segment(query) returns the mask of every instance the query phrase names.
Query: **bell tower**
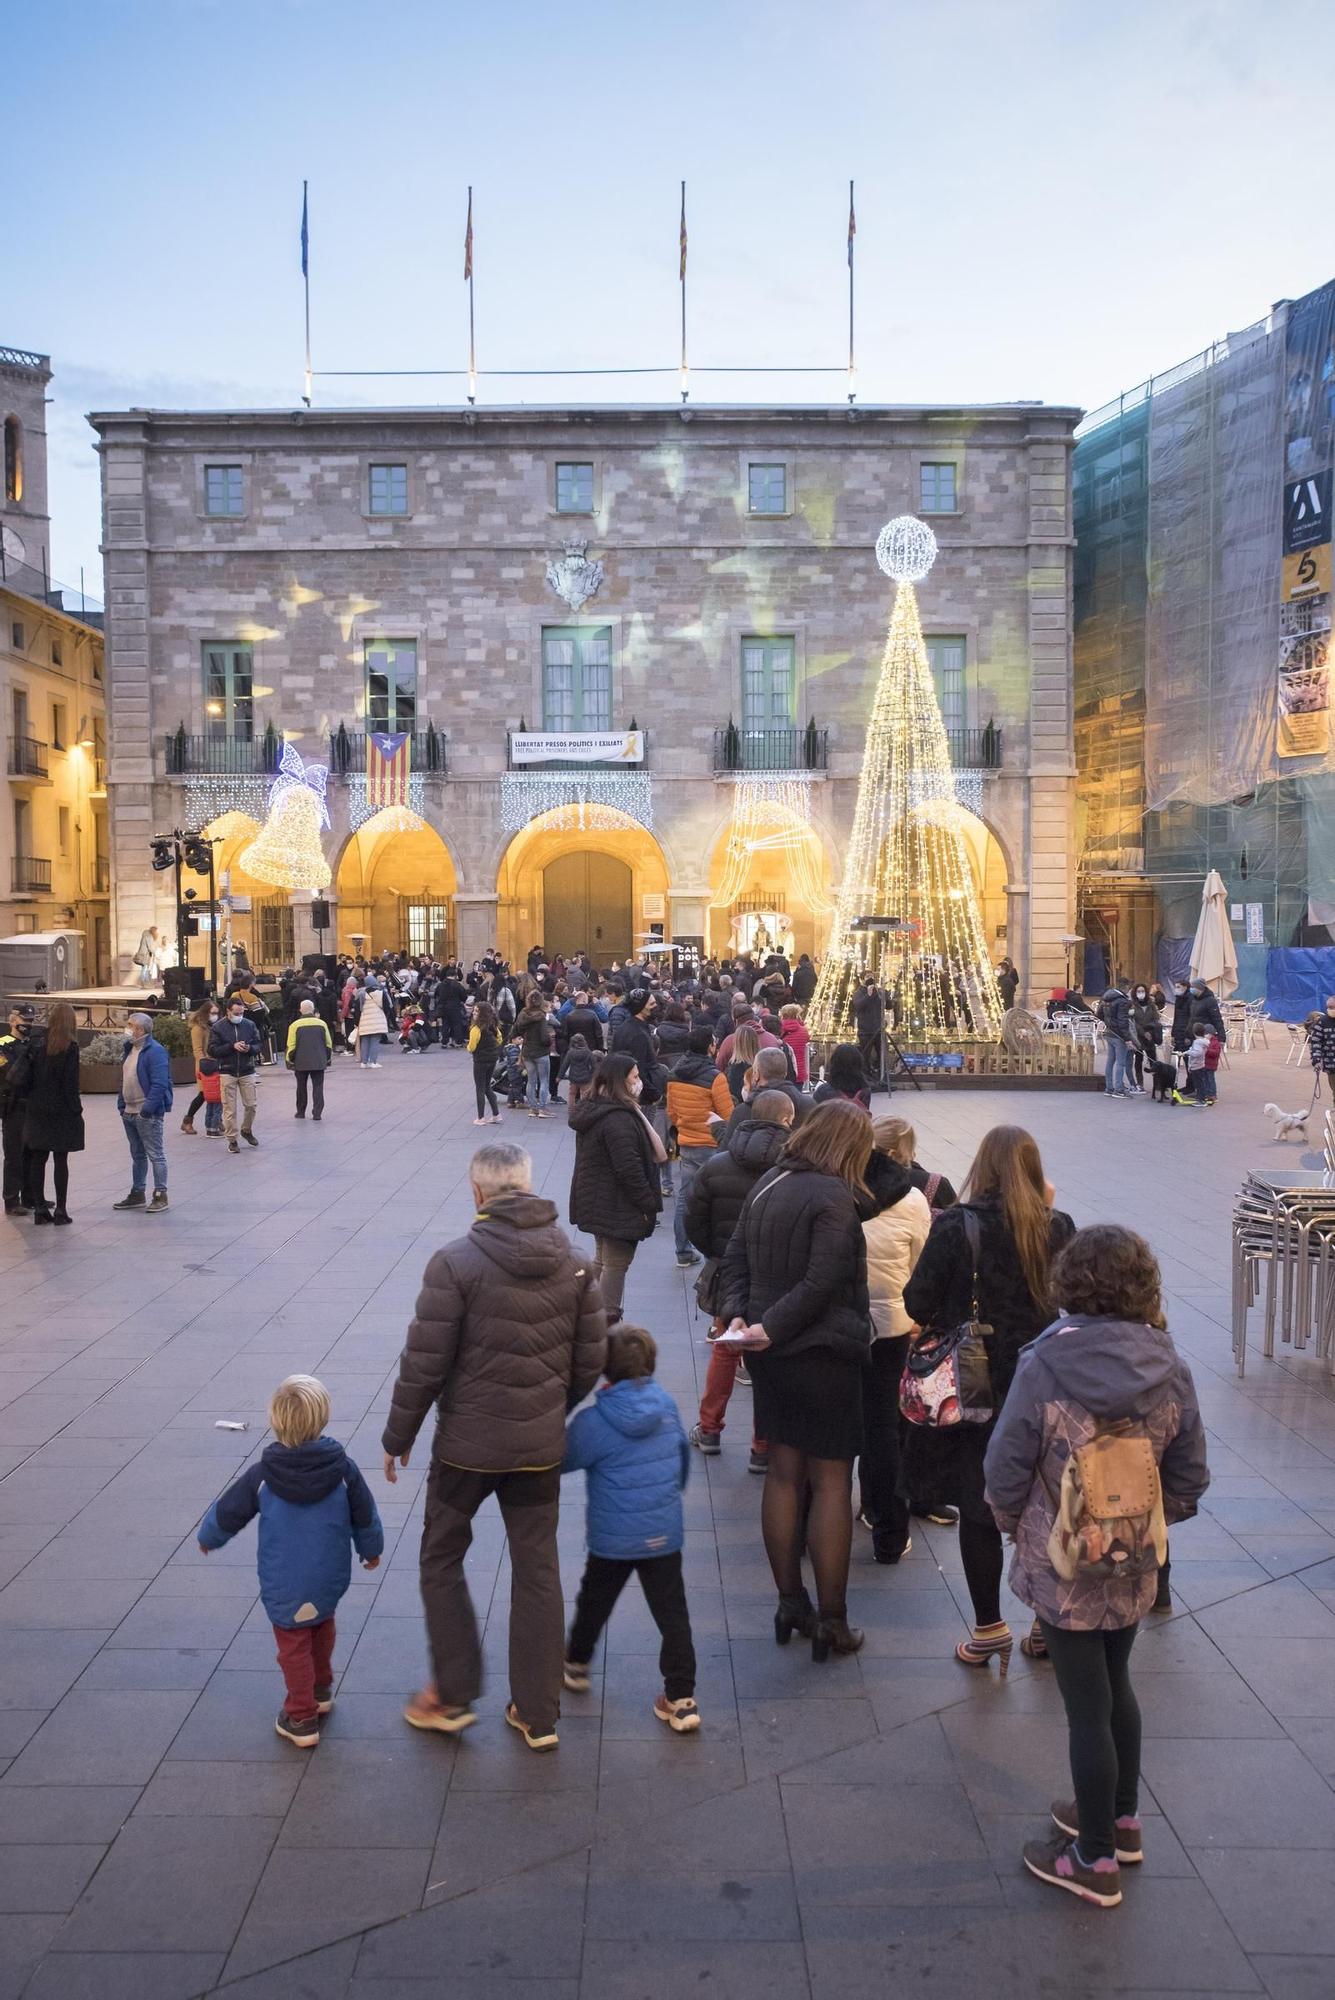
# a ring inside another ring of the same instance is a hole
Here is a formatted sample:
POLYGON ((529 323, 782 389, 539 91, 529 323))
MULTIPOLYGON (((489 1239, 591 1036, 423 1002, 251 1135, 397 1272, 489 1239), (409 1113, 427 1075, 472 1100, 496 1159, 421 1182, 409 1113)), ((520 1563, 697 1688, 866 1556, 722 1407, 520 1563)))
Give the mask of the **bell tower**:
POLYGON ((42 595, 49 570, 49 518, 47 482, 46 390, 52 376, 47 355, 0 345, 0 546, 3 550, 0 577, 31 594, 42 595))

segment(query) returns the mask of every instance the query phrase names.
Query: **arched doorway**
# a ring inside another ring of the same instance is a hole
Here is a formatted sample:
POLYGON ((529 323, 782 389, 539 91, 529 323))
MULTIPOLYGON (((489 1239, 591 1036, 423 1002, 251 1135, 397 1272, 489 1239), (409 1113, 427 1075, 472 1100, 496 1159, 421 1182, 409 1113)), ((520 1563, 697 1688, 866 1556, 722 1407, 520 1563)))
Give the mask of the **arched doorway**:
POLYGON ((563 808, 537 817, 511 840, 497 872, 499 946, 512 963, 522 964, 532 946, 569 955, 583 948, 600 967, 619 961, 646 943, 650 925, 666 919, 668 879, 667 863, 653 835, 631 817, 600 806, 598 826, 569 825, 563 808))
POLYGON ((740 790, 733 812, 715 844, 710 865, 711 902, 709 948, 717 956, 783 944, 796 953, 819 953, 825 943, 832 914, 826 852, 817 829, 802 812, 779 800, 760 798, 750 801, 740 790))
POLYGON ((962 810, 958 823, 964 835, 981 909, 987 946, 994 958, 1009 953, 1013 957, 1019 940, 1007 940, 1007 900, 1005 892, 1008 876, 1006 857, 996 837, 984 821, 973 813, 962 810))
POLYGON ((454 956, 455 936, 453 901, 458 882, 450 853, 439 833, 425 824, 410 832, 399 831, 393 812, 372 816, 351 836, 341 856, 335 879, 338 904, 336 915, 338 950, 369 955, 398 950, 445 959, 454 956))
POLYGON ((623 960, 633 952, 633 876, 629 864, 615 855, 584 850, 559 856, 542 869, 544 933, 560 940, 559 949, 568 956, 575 951, 587 952, 595 963, 602 964, 613 958, 623 960))
MULTIPOLYGON (((219 843, 214 848, 215 879, 220 897, 226 891, 232 898, 230 940, 232 947, 243 946, 250 966, 256 971, 279 972, 298 963, 294 905, 290 893, 247 873, 240 863, 240 856, 260 832, 257 820, 239 811, 228 811, 202 830, 206 837, 219 843)), ((204 933, 187 941, 189 963, 207 967, 210 960, 208 935, 204 933)), ((201 898, 206 895, 205 879, 183 874, 183 887, 198 886, 201 898)), ((222 912, 218 912, 220 939, 228 934, 222 912)))

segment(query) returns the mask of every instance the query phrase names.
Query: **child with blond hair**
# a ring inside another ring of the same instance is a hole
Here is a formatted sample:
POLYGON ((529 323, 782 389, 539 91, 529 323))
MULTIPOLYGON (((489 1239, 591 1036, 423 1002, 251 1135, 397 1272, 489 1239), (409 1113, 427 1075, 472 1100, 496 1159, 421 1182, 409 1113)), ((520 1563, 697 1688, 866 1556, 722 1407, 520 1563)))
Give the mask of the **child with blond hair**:
POLYGON ((351 1549, 354 1545, 365 1570, 376 1569, 384 1546, 383 1528, 368 1485, 340 1442, 323 1434, 331 1409, 328 1390, 312 1375, 292 1375, 277 1386, 267 1412, 274 1440, 212 1506, 200 1529, 197 1543, 204 1554, 220 1548, 259 1514, 258 1569, 262 1601, 274 1629, 286 1693, 274 1726, 279 1735, 303 1750, 319 1744, 319 1720, 333 1709, 334 1613, 351 1581, 351 1549))

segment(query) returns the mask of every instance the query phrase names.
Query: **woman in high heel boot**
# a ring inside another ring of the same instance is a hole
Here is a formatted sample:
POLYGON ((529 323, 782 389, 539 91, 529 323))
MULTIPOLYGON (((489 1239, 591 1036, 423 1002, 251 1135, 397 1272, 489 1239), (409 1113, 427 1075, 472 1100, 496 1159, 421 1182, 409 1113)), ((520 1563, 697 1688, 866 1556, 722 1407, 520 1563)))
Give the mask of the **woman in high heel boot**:
POLYGON ((862 1444, 862 1394, 870 1347, 870 1318, 865 1249, 856 1196, 867 1197, 864 1175, 872 1148, 872 1122, 861 1106, 846 1100, 821 1105, 792 1133, 779 1160, 750 1191, 719 1270, 719 1311, 732 1330, 747 1332, 756 1432, 770 1443, 761 1521, 765 1547, 779 1593, 774 1636, 783 1645, 795 1632, 811 1640, 813 1660, 858 1650, 864 1635, 847 1623, 846 1594, 852 1532, 851 1471, 862 1444), (810 1556, 818 1593, 813 1607, 801 1572, 804 1548, 810 1556))
POLYGON ((974 1614, 973 1633, 955 1649, 963 1666, 985 1670, 995 1655, 1005 1677, 1014 1640, 1001 1614, 1002 1539, 984 1495, 983 1459, 996 1419, 1004 1404, 1021 1350, 1049 1323, 1049 1261, 1074 1233, 1072 1218, 1053 1207, 1054 1191, 1046 1180, 1037 1143, 1021 1128, 1000 1125, 985 1135, 966 1180, 960 1204, 938 1214, 904 1293, 904 1308, 920 1329, 954 1327, 968 1320, 975 1295, 983 1322, 993 1330, 986 1341, 994 1414, 987 1423, 965 1423, 945 1430, 911 1427, 901 1477, 908 1491, 958 1506, 961 1556, 974 1614), (972 1268, 965 1215, 975 1218, 978 1236, 976 1284, 971 1291, 972 1268))

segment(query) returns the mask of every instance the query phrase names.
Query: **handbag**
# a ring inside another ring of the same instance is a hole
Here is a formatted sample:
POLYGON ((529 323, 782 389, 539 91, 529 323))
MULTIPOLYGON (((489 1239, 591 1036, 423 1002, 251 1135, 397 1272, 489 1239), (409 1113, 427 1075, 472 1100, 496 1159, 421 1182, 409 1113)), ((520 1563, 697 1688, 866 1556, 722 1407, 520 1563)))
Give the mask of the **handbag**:
POLYGON ((986 1342, 993 1328, 981 1319, 977 1296, 980 1233, 977 1218, 966 1208, 962 1213, 972 1263, 970 1318, 951 1329, 926 1332, 911 1348, 900 1383, 899 1408, 906 1421, 921 1427, 943 1429, 966 1423, 985 1423, 993 1416, 995 1406, 986 1342))

